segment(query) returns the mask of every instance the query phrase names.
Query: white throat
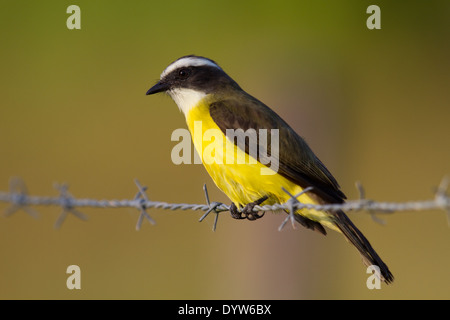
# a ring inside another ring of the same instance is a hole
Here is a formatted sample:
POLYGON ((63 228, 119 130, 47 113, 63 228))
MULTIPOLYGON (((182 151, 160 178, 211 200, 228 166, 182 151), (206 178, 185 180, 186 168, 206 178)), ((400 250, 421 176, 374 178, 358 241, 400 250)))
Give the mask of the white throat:
POLYGON ((192 89, 180 88, 175 88, 177 89, 172 89, 167 92, 175 102, 181 111, 186 115, 188 114, 189 110, 197 106, 202 99, 206 97, 206 95, 204 92, 198 91, 192 89))

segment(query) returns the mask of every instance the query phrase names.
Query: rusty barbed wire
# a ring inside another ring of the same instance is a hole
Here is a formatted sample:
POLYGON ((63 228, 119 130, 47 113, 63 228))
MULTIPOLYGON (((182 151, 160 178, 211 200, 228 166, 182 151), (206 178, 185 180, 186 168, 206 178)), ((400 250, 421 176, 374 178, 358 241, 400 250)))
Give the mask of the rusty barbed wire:
MULTIPOLYGON (((15 177, 10 179, 9 186, 9 192, 0 192, 0 201, 12 204, 5 211, 4 215, 9 216, 21 209, 35 219, 39 216, 38 212, 30 206, 56 206, 61 207, 62 211, 55 223, 55 228, 59 228, 69 214, 73 215, 82 220, 87 220, 87 216, 75 208, 89 207, 94 208, 135 208, 140 211, 136 227, 139 231, 145 218, 152 224, 156 223, 146 210, 153 209, 206 211, 198 221, 202 221, 213 211, 215 215, 213 230, 216 230, 219 214, 230 209, 228 205, 218 202, 210 202, 206 184, 203 188, 206 204, 170 203, 150 200, 146 193, 147 187, 141 185, 136 178, 135 183, 139 190, 133 199, 115 200, 77 199, 69 193, 67 184, 56 184, 55 188, 59 191, 59 196, 52 197, 46 196, 29 196, 25 182, 20 178, 15 177)), ((273 211, 284 210, 290 212, 303 209, 314 209, 320 211, 367 211, 375 222, 384 224, 383 220, 376 216, 377 213, 392 213, 402 211, 444 210, 447 214, 447 219, 450 227, 450 198, 447 194, 449 183, 448 179, 444 177, 436 191, 433 199, 421 201, 397 202, 382 202, 366 199, 364 189, 360 183, 355 184, 360 194, 358 200, 351 200, 341 204, 307 204, 301 203, 297 199, 301 194, 311 191, 312 187, 306 188, 300 194, 294 195, 283 189, 290 196, 290 200, 283 204, 255 206, 253 211, 273 211)), ((289 213, 278 229, 281 230, 290 219, 294 227, 293 215, 289 213)))

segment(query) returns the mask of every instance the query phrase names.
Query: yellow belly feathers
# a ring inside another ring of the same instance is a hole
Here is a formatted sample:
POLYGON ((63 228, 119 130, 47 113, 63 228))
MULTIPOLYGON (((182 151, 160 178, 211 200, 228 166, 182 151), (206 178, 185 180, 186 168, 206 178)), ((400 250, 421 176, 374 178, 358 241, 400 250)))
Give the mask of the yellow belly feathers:
MULTIPOLYGON (((301 192, 302 188, 279 174, 267 175, 261 175, 261 168, 268 168, 257 161, 238 147, 225 136, 210 116, 207 100, 205 97, 198 105, 190 109, 186 115, 187 124, 191 134, 196 151, 202 154, 202 162, 215 183, 237 206, 244 206, 249 203, 257 200, 266 195, 270 197, 261 205, 272 205, 276 203, 282 204, 288 201, 290 197, 282 190, 282 186, 294 195, 301 192), (213 131, 222 133, 221 139, 209 138, 207 129, 217 129, 213 131), (232 164, 228 161, 230 157, 234 160, 232 164)), ((319 222, 332 229, 337 229, 332 222, 328 214, 324 212, 313 210, 304 210, 296 213, 319 222)), ((317 204, 307 193, 300 196, 298 200, 303 203, 317 204)))

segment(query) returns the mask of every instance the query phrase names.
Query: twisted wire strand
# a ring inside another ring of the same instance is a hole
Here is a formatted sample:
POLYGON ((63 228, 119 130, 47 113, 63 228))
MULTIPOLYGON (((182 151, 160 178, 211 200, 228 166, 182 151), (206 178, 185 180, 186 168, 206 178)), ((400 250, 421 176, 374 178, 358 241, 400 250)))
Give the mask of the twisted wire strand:
MULTIPOLYGON (((28 195, 28 190, 23 180, 19 178, 11 178, 9 192, 0 192, 0 201, 12 204, 5 211, 5 215, 8 216, 19 210, 23 210, 30 215, 37 218, 39 213, 31 206, 57 206, 63 209, 55 224, 56 228, 60 227, 69 213, 83 220, 87 220, 87 216, 75 209, 84 207, 99 208, 135 208, 141 211, 136 227, 137 231, 141 228, 144 218, 154 225, 155 221, 148 215, 147 209, 181 210, 206 211, 199 221, 204 220, 208 214, 212 212, 216 213, 213 230, 216 229, 219 212, 229 211, 229 206, 219 202, 210 202, 206 185, 203 186, 207 204, 171 203, 149 200, 146 194, 147 187, 143 187, 136 178, 135 182, 138 191, 134 199, 114 200, 77 199, 68 192, 68 186, 64 184, 55 186, 59 191, 59 196, 52 197, 46 196, 34 196, 28 195)), ((365 199, 365 192, 361 185, 356 184, 361 198, 357 200, 351 200, 341 204, 306 204, 298 201, 296 196, 290 194, 285 190, 290 196, 290 200, 283 204, 255 206, 253 211, 267 211, 313 209, 320 211, 368 211, 376 222, 385 223, 374 214, 376 213, 390 213, 402 211, 412 211, 443 210, 447 212, 447 218, 450 226, 450 198, 447 194, 449 182, 447 178, 443 178, 435 194, 434 199, 420 201, 398 202, 381 202, 365 199)), ((307 188, 302 192, 308 192, 313 188, 307 188)), ((280 228, 285 225, 287 217, 280 228)))

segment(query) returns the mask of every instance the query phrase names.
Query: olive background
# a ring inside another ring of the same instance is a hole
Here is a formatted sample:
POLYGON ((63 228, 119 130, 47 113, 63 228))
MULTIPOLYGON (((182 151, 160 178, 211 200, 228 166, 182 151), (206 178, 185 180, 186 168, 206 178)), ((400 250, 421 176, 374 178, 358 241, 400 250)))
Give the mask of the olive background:
MULTIPOLYGON (((180 203, 204 203, 203 184, 207 184, 212 201, 230 202, 216 187, 201 165, 174 165, 171 160, 171 133, 178 128, 186 128, 184 117, 170 98, 164 95, 145 96, 166 66, 181 55, 196 54, 212 58, 248 92, 275 110, 304 138, 340 183, 349 200, 359 198, 355 183, 360 180, 369 199, 400 202, 431 199, 442 178, 450 173, 450 58, 450 2, 446 1, 213 1, 42 1, 0 1, 0 190, 7 191, 11 177, 22 177, 31 195, 58 196, 54 183, 68 183, 70 193, 77 198, 106 199, 132 199, 137 192, 134 179, 147 186, 150 200, 180 203), (74 4, 81 8, 81 30, 68 30, 66 7, 74 4), (381 30, 368 30, 366 7, 374 4, 381 8, 381 30)), ((444 211, 378 213, 386 225, 375 223, 367 212, 349 213, 350 218, 364 233, 395 276, 395 282, 378 290, 366 288, 367 273, 356 250, 339 234, 332 231, 325 237, 298 226, 295 231, 289 224, 279 233, 278 229, 286 215, 269 213, 256 222, 234 220, 226 213, 221 214, 216 232, 212 232, 213 216, 199 223, 201 212, 152 210, 148 211, 158 224, 154 226, 145 221, 140 231, 134 230, 139 212, 131 208, 112 209, 78 208, 90 218, 84 222, 70 214, 60 229, 52 228, 62 208, 35 206, 41 217, 37 221, 22 211, 0 218, 0 299, 450 299, 450 228, 444 211), (66 268, 73 263, 81 267, 81 290, 68 290, 66 268)), ((2 213, 10 204, 0 203, 2 213)))

